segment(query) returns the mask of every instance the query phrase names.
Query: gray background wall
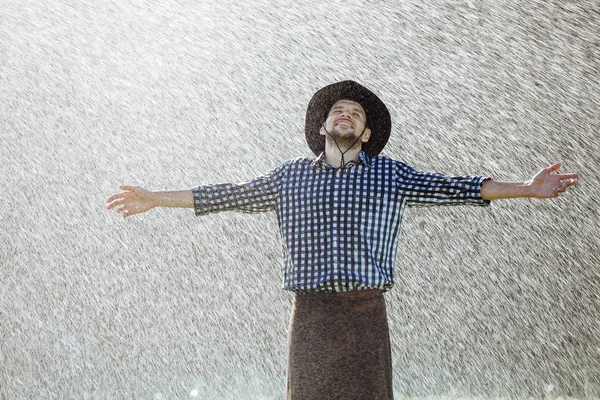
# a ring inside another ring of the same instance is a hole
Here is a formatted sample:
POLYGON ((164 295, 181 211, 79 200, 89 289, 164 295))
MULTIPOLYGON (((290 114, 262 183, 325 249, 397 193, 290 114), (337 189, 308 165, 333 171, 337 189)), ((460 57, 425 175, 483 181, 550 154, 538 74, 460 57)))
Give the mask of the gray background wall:
POLYGON ((489 209, 461 207, 408 210, 400 240, 394 289, 386 295, 393 346, 394 382, 397 398, 600 398, 600 318, 598 132, 600 9, 597 1, 437 1, 433 2, 303 1, 87 1, 0 1, 0 188, 0 399, 55 398, 92 399, 125 398, 282 399, 291 295, 281 290, 280 249, 275 214, 224 213, 195 219, 191 210, 162 209, 125 219, 104 209, 104 200, 124 183, 155 190, 184 189, 204 183, 245 181, 291 158, 311 155, 303 137, 304 109, 315 90, 341 79, 356 79, 374 90, 387 104, 393 117, 393 135, 384 153, 421 169, 454 174, 481 174, 504 180, 524 180, 556 161, 564 162, 563 171, 581 173, 580 185, 556 200, 496 200, 489 209))

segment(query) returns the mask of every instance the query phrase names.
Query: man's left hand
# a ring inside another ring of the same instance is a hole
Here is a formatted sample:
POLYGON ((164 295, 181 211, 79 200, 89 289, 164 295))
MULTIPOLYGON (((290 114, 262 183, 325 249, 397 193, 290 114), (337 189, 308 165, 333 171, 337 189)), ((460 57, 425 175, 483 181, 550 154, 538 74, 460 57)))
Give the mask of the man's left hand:
POLYGON ((555 172, 561 168, 562 164, 559 162, 551 166, 542 170, 538 173, 529 181, 527 183, 530 189, 530 197, 541 198, 547 198, 558 197, 560 193, 564 192, 571 186, 576 184, 579 177, 579 174, 556 174, 555 172))

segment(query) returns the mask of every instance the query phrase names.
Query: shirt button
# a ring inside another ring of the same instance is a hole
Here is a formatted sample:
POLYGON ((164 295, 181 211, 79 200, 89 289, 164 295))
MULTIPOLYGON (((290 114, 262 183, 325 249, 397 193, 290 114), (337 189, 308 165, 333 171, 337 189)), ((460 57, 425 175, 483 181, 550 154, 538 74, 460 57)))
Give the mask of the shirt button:
POLYGON ((335 196, 339 195, 338 194, 338 191, 334 191, 333 194, 335 196))

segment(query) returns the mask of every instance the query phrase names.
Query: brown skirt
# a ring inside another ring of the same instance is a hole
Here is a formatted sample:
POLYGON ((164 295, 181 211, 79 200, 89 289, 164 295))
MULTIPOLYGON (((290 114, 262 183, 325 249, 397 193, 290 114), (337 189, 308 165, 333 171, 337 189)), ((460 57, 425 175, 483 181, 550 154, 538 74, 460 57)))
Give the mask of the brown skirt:
POLYGON ((323 293, 295 294, 289 328, 286 391, 286 400, 321 400, 325 399, 364 400, 371 399, 384 400, 393 398, 391 351, 385 303, 382 291, 376 289, 337 293, 323 293))

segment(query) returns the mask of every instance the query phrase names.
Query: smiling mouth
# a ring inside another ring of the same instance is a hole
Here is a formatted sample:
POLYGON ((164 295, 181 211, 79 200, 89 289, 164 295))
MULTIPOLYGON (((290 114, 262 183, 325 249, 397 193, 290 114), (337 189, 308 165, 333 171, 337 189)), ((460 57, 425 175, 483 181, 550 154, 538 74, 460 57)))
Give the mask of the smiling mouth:
POLYGON ((336 126, 341 126, 345 125, 350 128, 353 128, 353 126, 349 121, 345 120, 341 120, 336 123, 336 126))

